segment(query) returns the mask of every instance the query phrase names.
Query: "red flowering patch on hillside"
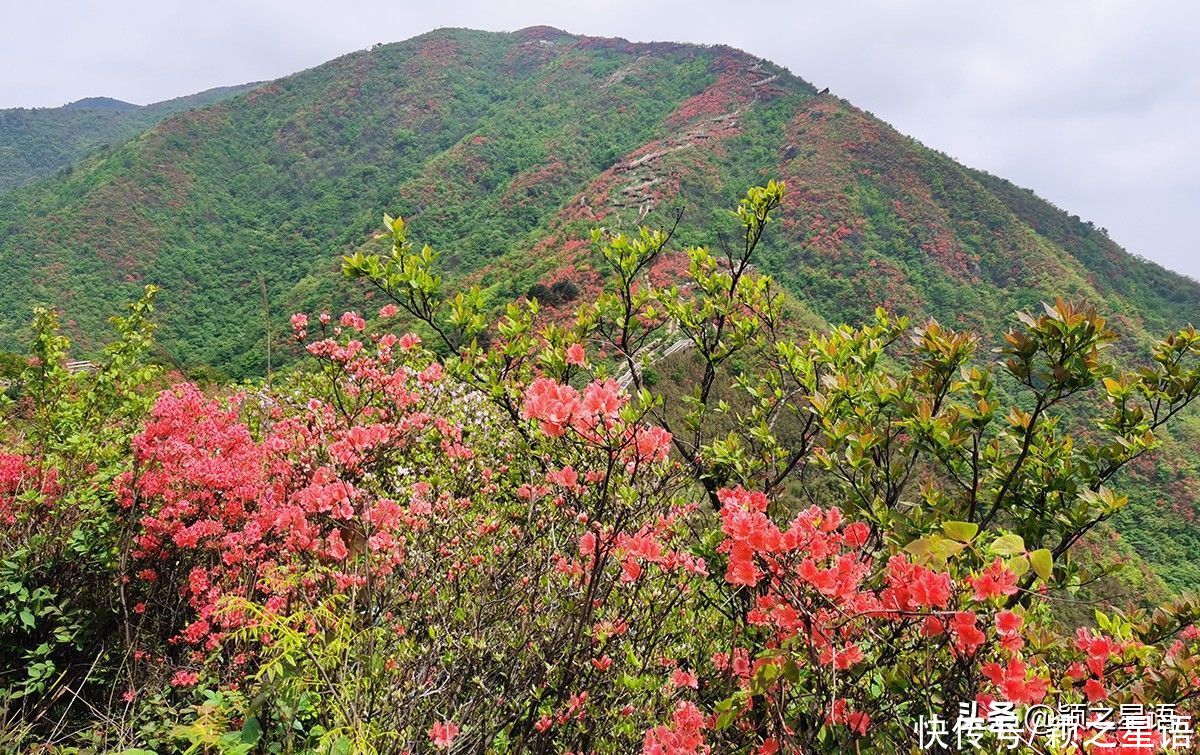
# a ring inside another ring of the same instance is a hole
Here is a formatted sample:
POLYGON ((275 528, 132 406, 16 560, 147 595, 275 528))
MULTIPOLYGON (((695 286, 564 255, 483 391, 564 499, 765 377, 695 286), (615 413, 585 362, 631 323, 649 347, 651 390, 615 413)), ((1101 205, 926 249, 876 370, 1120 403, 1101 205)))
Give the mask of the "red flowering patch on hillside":
POLYGON ((567 177, 566 166, 555 157, 548 162, 537 165, 522 172, 512 179, 500 199, 501 206, 508 208, 525 206, 536 201, 546 194, 549 189, 567 177))
POLYGON ((647 274, 650 283, 656 287, 666 287, 679 285, 685 281, 689 272, 690 259, 686 253, 678 250, 668 250, 661 254, 647 274))
MULTIPOLYGON (((52 499, 60 493, 57 470, 45 469, 25 456, 0 452, 0 525, 10 526, 16 523, 17 510, 28 511, 17 503, 17 496, 30 494, 48 499, 52 499)), ((32 520, 37 521, 36 515, 32 520)))
POLYGON ((898 264, 885 258, 871 258, 865 266, 850 277, 863 302, 871 308, 879 307, 900 313, 914 313, 924 311, 925 303, 923 298, 898 264))
POLYGON ((400 205, 406 209, 406 216, 410 219, 419 218, 427 212, 465 204, 482 190, 480 181, 487 169, 486 147, 490 140, 488 136, 476 134, 462 140, 430 162, 420 174, 405 183, 397 198, 400 205))
POLYGON ((565 49, 565 45, 556 41, 558 36, 548 31, 546 36, 523 36, 524 41, 511 47, 505 55, 504 62, 506 67, 514 73, 522 73, 533 69, 559 57, 565 49))
POLYGON ((850 249, 849 240, 862 225, 863 219, 856 217, 848 221, 855 225, 854 229, 845 222, 837 221, 832 222, 823 214, 819 213, 811 216, 808 222, 806 246, 818 252, 826 258, 837 259, 850 249))
POLYGON ((119 176, 96 187, 84 200, 83 207, 96 222, 86 223, 70 222, 65 218, 61 227, 67 234, 66 244, 75 249, 86 250, 123 275, 143 271, 167 241, 168 233, 158 224, 154 223, 145 208, 178 208, 187 202, 187 191, 192 182, 190 176, 176 166, 162 170, 173 177, 172 182, 144 181, 145 173, 155 168, 135 168, 137 174, 119 176))
POLYGON ((253 105, 257 105, 263 100, 279 95, 284 90, 277 80, 251 90, 244 95, 248 104, 253 105))
POLYGON ((701 118, 728 114, 750 102, 739 86, 744 83, 742 74, 722 74, 717 82, 703 91, 684 100, 666 122, 669 127, 677 128, 701 118))
POLYGON ((440 73, 445 74, 445 69, 455 65, 459 62, 461 49, 458 43, 451 39, 439 35, 423 41, 415 54, 410 58, 405 67, 406 74, 410 76, 422 76, 427 74, 440 73))
POLYGON ((914 239, 921 239, 920 248, 944 271, 955 280, 966 283, 979 282, 979 256, 966 251, 951 228, 952 221, 945 210, 937 204, 928 185, 911 172, 900 173, 902 198, 893 199, 892 206, 898 217, 906 223, 914 239))
MULTIPOLYGON (((580 301, 592 301, 603 292, 604 278, 591 261, 595 251, 591 240, 573 237, 563 238, 555 236, 539 241, 530 256, 535 259, 549 259, 554 261, 554 266, 538 278, 536 286, 551 291, 568 284, 575 294, 568 299, 559 300, 539 298, 541 316, 550 321, 566 324, 574 320, 576 309, 580 301)), ((665 250, 646 272, 648 282, 657 287, 680 285, 686 281, 689 265, 688 255, 680 250, 665 250)), ((483 275, 470 277, 472 283, 504 278, 508 273, 501 269, 489 269, 483 275)))
POLYGON ((922 243, 920 248, 955 279, 967 282, 978 279, 975 273, 978 261, 978 257, 965 252, 951 233, 944 229, 937 229, 935 237, 922 243))
MULTIPOLYGON (((794 118, 787 131, 790 144, 784 164, 789 189, 780 223, 788 233, 802 240, 804 246, 825 258, 840 260, 861 259, 864 234, 881 218, 867 218, 860 193, 877 192, 889 200, 884 211, 894 214, 901 237, 892 242, 910 246, 927 257, 933 265, 954 280, 966 283, 979 281, 979 256, 966 252, 957 238, 949 211, 938 202, 907 140, 867 115, 830 97, 810 99, 794 118)), ((903 300, 907 286, 901 286, 903 275, 895 264, 874 260, 858 276, 879 272, 884 289, 882 302, 903 300)))

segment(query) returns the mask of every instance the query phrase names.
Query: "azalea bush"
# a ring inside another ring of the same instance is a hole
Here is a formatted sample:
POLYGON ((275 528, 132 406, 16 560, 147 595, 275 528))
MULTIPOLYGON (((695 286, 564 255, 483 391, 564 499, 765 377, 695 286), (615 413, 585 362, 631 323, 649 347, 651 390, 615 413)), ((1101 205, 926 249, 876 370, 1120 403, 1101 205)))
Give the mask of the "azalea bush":
MULTIPOLYGON (((14 452, 0 458, 0 515, 18 552, 44 517, 67 516, 75 489, 91 490, 103 502, 114 607, 106 636, 87 640, 119 655, 95 673, 111 696, 79 679, 27 692, 31 660, 14 654, 3 683, 8 706, 32 693, 46 716, 18 715, 25 743, 196 752, 774 753, 907 751, 918 744, 922 717, 1010 715, 1034 705, 1176 704, 1185 712, 1200 689, 1195 602, 1182 598, 1162 607, 1104 606, 1081 626, 1066 611, 1099 575, 1075 551, 1124 505, 1119 471, 1156 447, 1155 432, 1200 394, 1200 338, 1189 327, 1163 340, 1137 371, 1118 370, 1108 352, 1117 337, 1096 312, 1063 301, 1017 318, 994 359, 980 356, 978 338, 928 322, 915 327, 880 310, 872 323, 805 335, 794 331, 785 298, 754 267, 755 252, 785 189, 772 183, 750 190, 730 220, 739 230, 718 249, 675 249, 668 231, 596 232, 593 240, 612 277, 606 290, 567 318, 546 316, 535 297, 513 303, 496 319, 478 291, 447 291, 433 249, 412 245, 402 218, 385 218, 393 251, 345 258, 345 274, 369 283, 388 302, 375 313, 296 313, 291 327, 308 360, 273 385, 206 393, 186 382, 161 391, 151 405, 117 403, 100 427, 122 429, 90 476, 34 474, 42 445, 10 437, 14 452), (648 274, 668 254, 686 259, 684 278, 664 288, 648 274), (650 379, 666 364, 690 376, 681 383, 650 379), (73 715, 56 688, 88 702, 73 715)), ((1063 747, 1129 745, 1117 731, 1089 746, 1074 730, 1063 747)), ((30 391, 31 427, 47 403, 30 391)), ((61 458, 91 458, 74 447, 61 458)))

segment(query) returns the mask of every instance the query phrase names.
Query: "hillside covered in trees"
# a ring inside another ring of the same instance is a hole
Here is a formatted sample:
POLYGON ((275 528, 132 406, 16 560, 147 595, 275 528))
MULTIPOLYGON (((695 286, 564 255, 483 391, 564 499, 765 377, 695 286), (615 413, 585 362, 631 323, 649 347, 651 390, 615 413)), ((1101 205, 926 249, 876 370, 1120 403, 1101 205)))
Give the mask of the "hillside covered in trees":
MULTIPOLYGON (((1060 298, 1095 305, 1125 337, 1125 356, 1144 356, 1154 336, 1194 319, 1200 299, 1197 283, 1128 254, 1099 229, 996 177, 964 167, 781 68, 735 49, 670 43, 638 44, 535 27, 509 34, 447 29, 358 52, 165 120, 126 142, 91 155, 61 173, 0 196, 0 348, 17 351, 34 303, 59 308, 78 357, 95 355, 113 301, 134 296, 147 283, 163 288, 157 360, 190 375, 241 378, 264 374, 270 352, 276 367, 300 356, 286 338, 286 316, 293 311, 369 303, 370 291, 338 285, 337 258, 346 251, 379 249, 379 212, 402 213, 415 231, 444 254, 445 276, 456 285, 478 285, 491 308, 530 294, 565 311, 600 288, 598 252, 588 238, 592 228, 627 229, 642 221, 672 227, 681 242, 718 244, 723 211, 748 185, 779 177, 791 188, 755 264, 789 294, 798 322, 811 326, 863 321, 878 306, 918 319, 930 317, 998 339, 1008 314, 1060 298)), ((1140 484, 1120 528, 1161 577, 1176 586, 1200 584, 1195 526, 1200 429, 1187 414, 1161 453, 1130 468, 1140 484)), ((139 116, 142 111, 63 111, 60 115, 84 118, 139 116)), ((687 263, 679 255, 660 264, 663 281, 679 274, 687 263)))
POLYGON ((99 149, 115 147, 169 116, 182 111, 211 104, 252 88, 254 84, 213 88, 193 95, 141 106, 107 97, 89 97, 55 108, 20 108, 0 109, 0 193, 23 186, 62 169, 69 169, 72 164, 99 149))

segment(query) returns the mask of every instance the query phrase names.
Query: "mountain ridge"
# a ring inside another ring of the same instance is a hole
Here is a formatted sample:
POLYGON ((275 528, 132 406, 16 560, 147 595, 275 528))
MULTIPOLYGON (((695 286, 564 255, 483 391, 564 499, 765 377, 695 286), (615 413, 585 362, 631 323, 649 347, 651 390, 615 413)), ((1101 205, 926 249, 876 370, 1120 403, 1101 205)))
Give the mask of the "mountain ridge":
MULTIPOLYGON (((788 291, 810 324, 860 321, 878 306, 998 338, 1009 315, 1060 295, 1093 303, 1138 350, 1200 312, 1200 284, 1132 256, 1096 229, 1009 183, 960 164, 769 61, 731 47, 580 36, 543 26, 510 33, 446 29, 348 54, 213 104, 173 115, 116 148, 85 158, 69 171, 0 196, 0 278, 6 285, 0 320, 0 348, 15 348, 31 305, 41 301, 64 310, 68 331, 85 351, 96 344, 115 303, 149 282, 165 288, 161 334, 165 358, 186 371, 207 365, 234 377, 261 375, 265 362, 262 289, 267 289, 276 360, 289 357, 284 318, 293 311, 371 305, 369 292, 348 286, 336 273, 341 253, 379 247, 379 217, 386 211, 406 217, 413 237, 442 251, 449 285, 479 284, 495 306, 533 291, 596 292, 600 267, 587 236, 593 226, 627 230, 642 222, 666 226, 683 210, 678 242, 719 244, 726 212, 749 185, 783 178, 789 194, 759 252, 758 266, 788 291)), ((1190 417, 1161 460, 1133 471, 1146 485, 1127 516, 1143 520, 1128 538, 1174 584, 1200 584, 1200 569, 1186 554, 1200 547, 1194 520, 1200 427, 1190 417), (1169 489, 1174 511, 1160 517, 1157 495, 1169 489)), ((669 280, 685 262, 669 254, 655 274, 669 280)))
POLYGON ((88 97, 73 101, 61 106, 61 110, 84 110, 88 109, 111 110, 125 112, 139 109, 143 106, 114 98, 103 96, 88 97))
MULTIPOLYGON (((662 55, 708 56, 714 79, 709 85, 684 97, 662 123, 662 130, 623 155, 612 151, 596 160, 596 180, 606 175, 610 182, 622 169, 622 159, 642 161, 629 167, 634 174, 656 162, 673 163, 677 153, 695 148, 703 140, 720 150, 726 139, 737 137, 740 126, 718 127, 721 120, 731 123, 763 95, 757 89, 764 89, 766 102, 784 95, 798 102, 805 97, 813 98, 807 112, 814 123, 825 117, 852 122, 860 141, 827 145, 821 140, 833 135, 819 133, 830 129, 789 123, 801 145, 791 143, 780 146, 784 153, 767 157, 783 171, 791 164, 809 168, 809 174, 795 177, 803 184, 814 184, 813 166, 832 166, 836 161, 826 159, 813 162, 811 151, 822 146, 827 159, 831 150, 844 148, 862 150, 874 140, 884 144, 896 156, 895 165, 904 165, 905 149, 921 149, 941 160, 956 165, 951 159, 891 129, 870 115, 830 95, 817 95, 815 87, 775 65, 743 51, 721 45, 705 46, 674 42, 633 43, 623 39, 573 35, 555 27, 533 26, 509 34, 448 28, 435 30, 406 41, 346 54, 327 63, 272 82, 232 88, 240 90, 261 89, 247 100, 247 104, 277 94, 282 84, 307 76, 318 76, 351 64, 360 70, 354 76, 366 76, 364 68, 374 54, 408 44, 420 47, 409 65, 412 70, 420 69, 422 59, 435 60, 448 49, 445 45, 463 34, 515 40, 506 52, 505 61, 509 74, 521 66, 545 66, 556 53, 569 46, 571 52, 601 50, 629 58, 594 85, 601 91, 633 75, 649 60, 662 55), (671 135, 671 130, 698 123, 696 133, 671 135), (809 156, 789 157, 787 151, 810 150, 809 156), (805 132, 823 137, 804 143, 805 132), (652 143, 667 151, 656 155, 652 143), (781 90, 779 81, 791 88, 781 90), (706 114, 712 121, 701 122, 706 114)), ((1069 252, 1089 240, 1082 264, 1103 264, 1107 255, 1106 277, 1120 279, 1112 274, 1115 261, 1130 261, 1153 279, 1153 288, 1168 295, 1164 298, 1191 308, 1197 301, 1195 283, 1150 261, 1133 258, 1084 223, 1049 222, 1053 213, 1062 212, 1031 193, 983 172, 964 167, 964 173, 1011 208, 1014 215, 1046 228, 1069 252)), ((643 215, 651 211, 659 200, 654 194, 656 184, 641 188, 622 185, 626 200, 608 209, 622 211, 634 208, 643 215)), ((155 133, 193 129, 196 124, 187 125, 188 116, 176 116, 166 123, 143 134, 141 144, 145 147, 163 142, 155 140, 155 133)), ((415 206, 418 217, 426 210, 423 205, 430 195, 426 192, 404 193, 403 189, 386 205, 412 214, 412 208, 393 207, 406 201, 415 206)), ((271 136, 284 146, 300 138, 314 141, 309 134, 299 134, 299 123, 290 123, 271 136)), ((398 121, 421 122, 424 129, 437 127, 420 110, 429 100, 402 113, 398 121)), ((444 143, 442 150, 458 150, 438 158, 445 164, 472 151, 477 145, 444 143)), ((518 189, 539 191, 547 184, 537 176, 524 175, 520 179, 531 184, 518 189)), ((803 241, 813 247, 832 242, 832 238, 813 231, 803 241)), ((944 224, 947 218, 919 218, 927 229, 944 224)), ((223 117, 220 105, 205 109, 209 120, 223 117)), ((817 203, 802 193, 793 195, 811 210, 817 203)), ((543 164, 526 168, 545 171, 556 162, 549 158, 543 164)), ((933 256, 937 256, 938 242, 924 238, 933 256)), ((940 260, 947 265, 974 264, 967 260, 954 261, 948 258, 940 260)), ((833 228, 832 234, 847 236, 855 231, 833 228)), ((811 213, 828 221, 828 212, 816 211, 811 213)), ((493 135, 475 133, 472 138, 493 139, 493 135)), ((489 116, 482 110, 475 121, 484 122, 489 116)), ((430 70, 429 82, 438 80, 439 74, 430 70)), ((577 194, 569 202, 588 201, 577 194)), ((320 103, 308 103, 311 108, 319 111, 320 103)), ((585 218, 587 213, 574 213, 575 219, 585 218)), ((177 102, 172 99, 146 108, 177 102)), ((592 191, 603 191, 606 187, 598 184, 592 191)), ((361 229, 360 238, 367 238, 367 229, 361 229)), ((604 217, 592 212, 592 221, 604 217)), ((928 191, 919 199, 929 199, 928 191)), ((911 181, 922 177, 908 176, 911 181)), ((656 177, 647 175, 647 182, 656 177)))
POLYGON ((256 87, 261 81, 239 85, 216 87, 196 93, 144 105, 139 105, 108 97, 87 97, 57 107, 0 109, 0 194, 35 181, 71 165, 97 149, 118 144, 142 132, 164 118, 180 111, 213 103, 256 87))

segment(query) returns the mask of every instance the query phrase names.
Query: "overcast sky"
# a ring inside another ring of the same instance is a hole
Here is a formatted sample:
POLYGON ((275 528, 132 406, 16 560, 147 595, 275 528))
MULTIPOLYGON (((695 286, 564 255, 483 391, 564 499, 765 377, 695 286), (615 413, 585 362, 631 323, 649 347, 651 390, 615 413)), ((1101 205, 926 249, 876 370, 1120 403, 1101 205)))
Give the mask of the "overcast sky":
POLYGON ((275 78, 377 42, 401 40, 443 25, 508 31, 540 23, 590 35, 729 44, 770 59, 887 120, 905 132, 967 164, 1001 175, 1104 227, 1129 250, 1200 279, 1200 250, 1193 238, 1200 217, 1200 2, 1141 0, 1007 0, 767 2, 712 0, 669 2, 610 0, 484 0, 468 2, 345 0, 0 0, 0 107, 56 105, 97 94, 144 104, 220 85, 275 78))

